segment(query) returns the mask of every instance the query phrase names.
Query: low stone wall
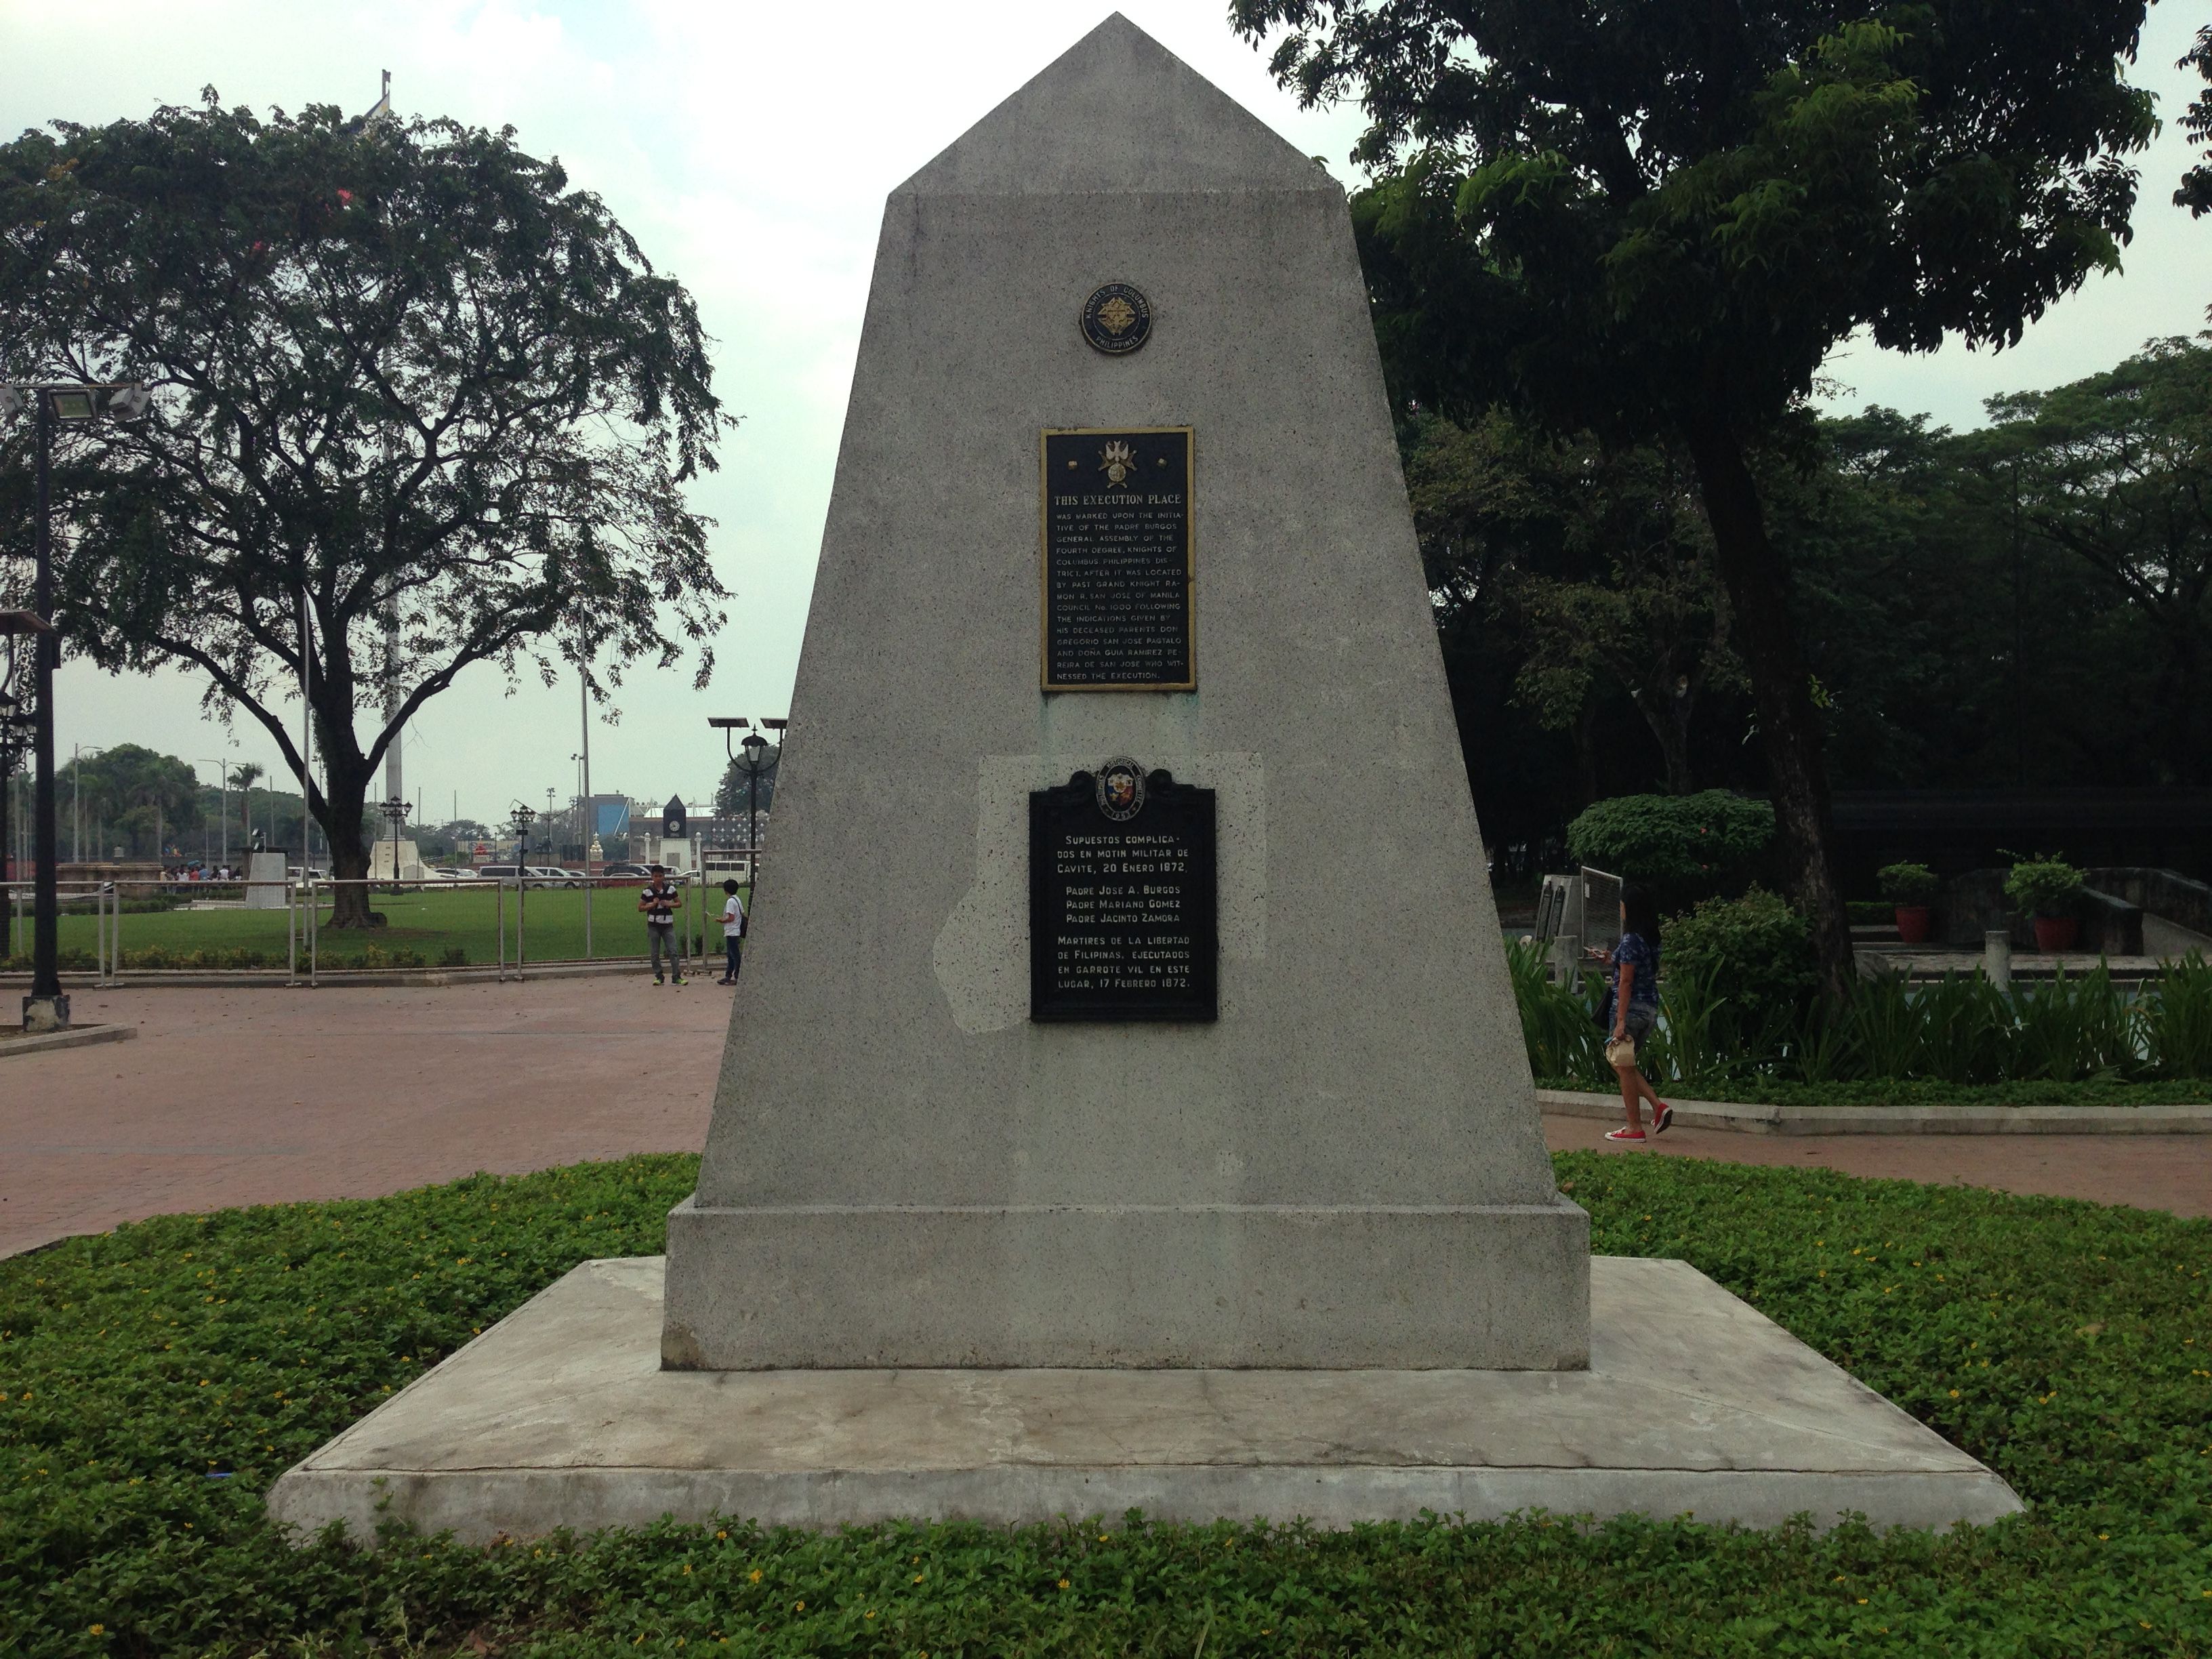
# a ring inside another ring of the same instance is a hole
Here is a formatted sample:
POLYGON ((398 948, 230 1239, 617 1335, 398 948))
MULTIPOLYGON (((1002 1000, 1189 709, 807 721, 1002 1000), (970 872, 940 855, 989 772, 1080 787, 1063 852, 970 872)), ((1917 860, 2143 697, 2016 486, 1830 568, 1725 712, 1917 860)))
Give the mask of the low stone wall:
MULTIPOLYGON (((1967 872, 1948 884, 1941 904, 1942 937, 1948 945, 1976 949, 1984 944, 1986 931, 2006 929, 2016 951, 2032 951, 2036 948, 2031 915, 2014 911, 2004 892, 2005 870, 1984 869, 1967 872)), ((2071 910, 2081 924, 2075 949, 2116 957, 2143 955, 2143 907, 2094 886, 2085 886, 2075 898, 2071 910)))
POLYGON ((2212 886, 2189 878, 2171 869, 2142 866, 2114 866, 2087 869, 2084 877, 2090 886, 2132 903, 2148 914, 2175 923, 2198 934, 2212 935, 2212 886))

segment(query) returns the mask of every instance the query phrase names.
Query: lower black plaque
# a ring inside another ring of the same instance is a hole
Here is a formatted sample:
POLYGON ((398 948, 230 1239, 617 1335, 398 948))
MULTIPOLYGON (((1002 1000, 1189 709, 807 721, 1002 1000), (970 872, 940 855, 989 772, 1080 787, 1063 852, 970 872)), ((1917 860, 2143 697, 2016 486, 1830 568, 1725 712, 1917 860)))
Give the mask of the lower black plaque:
POLYGON ((1176 782, 1164 769, 1143 774, 1133 762, 1116 761, 1030 796, 1031 1018, 1037 1021, 1212 1021, 1218 1018, 1215 792, 1176 782))

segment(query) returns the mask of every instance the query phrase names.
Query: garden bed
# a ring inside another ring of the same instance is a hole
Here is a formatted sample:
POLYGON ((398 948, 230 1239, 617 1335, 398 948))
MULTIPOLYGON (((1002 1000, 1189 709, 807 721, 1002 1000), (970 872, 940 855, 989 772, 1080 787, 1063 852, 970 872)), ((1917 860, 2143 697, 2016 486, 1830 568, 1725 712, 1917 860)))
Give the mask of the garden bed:
POLYGON ((483 1550, 396 1535, 376 1554, 322 1541, 295 1552, 273 1532, 262 1498, 277 1474, 582 1258, 659 1250, 666 1209, 691 1189, 696 1159, 662 1156, 425 1189, 385 1200, 167 1217, 0 1263, 0 1650, 28 1656, 100 1653, 843 1653, 1506 1651, 1828 1654, 1875 1645, 1896 1652, 2182 1654, 2212 1649, 2211 1225, 2144 1212, 1786 1170, 1565 1155, 1562 1185, 1591 1211, 1597 1250, 1686 1259, 2000 1473, 2036 1507, 2026 1518, 1950 1534, 1729 1531, 1686 1522, 1408 1524, 1334 1534, 1235 1525, 1166 1528, 1126 1518, 1008 1533, 965 1525, 885 1526, 831 1534, 676 1526, 483 1550))

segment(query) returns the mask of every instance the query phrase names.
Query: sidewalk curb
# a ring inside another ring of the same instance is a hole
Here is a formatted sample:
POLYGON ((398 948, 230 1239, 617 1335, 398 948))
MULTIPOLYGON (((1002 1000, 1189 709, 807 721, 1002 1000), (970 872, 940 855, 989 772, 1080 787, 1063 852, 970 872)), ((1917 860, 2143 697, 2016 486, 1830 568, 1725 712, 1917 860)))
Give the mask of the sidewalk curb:
POLYGON ((0 1042, 0 1060, 27 1054, 137 1039, 139 1032, 135 1025, 112 1024, 91 1024, 29 1036, 13 1038, 0 1042))
MULTIPOLYGON (((2212 1103, 2124 1106, 1988 1106, 1801 1107, 1674 1100, 1676 1125, 1752 1134, 1814 1135, 1867 1134, 2212 1134, 2212 1103)), ((1624 1113, 1618 1095, 1539 1089, 1536 1092, 1540 1110, 1552 1115, 1619 1122, 1624 1113)))

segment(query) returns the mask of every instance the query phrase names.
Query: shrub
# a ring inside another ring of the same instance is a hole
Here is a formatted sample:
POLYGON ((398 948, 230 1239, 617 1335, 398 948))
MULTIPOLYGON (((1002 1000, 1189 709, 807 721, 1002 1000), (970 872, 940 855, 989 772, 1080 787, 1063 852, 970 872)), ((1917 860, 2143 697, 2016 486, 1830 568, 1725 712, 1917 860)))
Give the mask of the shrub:
POLYGON ((2069 902, 2084 884, 2081 872, 2056 855, 2045 855, 2014 863, 2004 883, 2006 895, 2022 908, 2038 915, 2052 916, 2064 914, 2069 902))
POLYGON ((1771 840, 1776 818, 1771 804, 1715 790, 1686 796, 1640 795, 1619 797, 1593 804, 1571 821, 1567 835, 1570 854, 1579 863, 1649 884, 1682 901, 1710 895, 1750 862, 1771 840))
POLYGON ((1819 983, 1809 923, 1777 895, 1755 886, 1739 899, 1708 899, 1686 915, 1678 916, 1665 926, 1662 972, 1669 978, 1702 986, 1714 1052, 1725 1055, 1753 1053, 1772 1047, 1779 1034, 1802 1023, 1819 983))
POLYGON ((1877 872, 1877 881, 1885 899, 1898 908, 1925 906, 1935 897, 1940 888, 1939 879, 1927 866, 1919 863, 1902 862, 1887 866, 1877 872))

